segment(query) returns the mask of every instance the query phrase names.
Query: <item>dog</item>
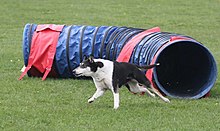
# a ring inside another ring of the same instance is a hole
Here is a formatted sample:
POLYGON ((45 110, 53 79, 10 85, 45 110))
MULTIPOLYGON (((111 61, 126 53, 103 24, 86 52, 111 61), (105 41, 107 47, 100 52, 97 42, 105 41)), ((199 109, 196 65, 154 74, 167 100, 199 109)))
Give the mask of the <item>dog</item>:
POLYGON ((77 77, 83 76, 87 76, 92 77, 96 87, 96 91, 92 97, 88 99, 88 102, 91 103, 104 94, 106 90, 108 90, 112 91, 114 98, 114 109, 117 109, 119 106, 119 89, 123 84, 127 87, 130 92, 136 93, 147 92, 150 96, 155 97, 155 94, 159 96, 162 100, 166 102, 170 102, 170 100, 162 95, 161 94, 157 89, 153 88, 150 82, 145 76, 141 69, 149 69, 159 65, 159 64, 150 65, 146 66, 137 66, 133 64, 123 62, 119 62, 102 59, 94 59, 93 55, 88 57, 86 56, 85 55, 84 59, 77 68, 73 70, 73 74, 77 77), (146 89, 149 88, 150 90, 146 89), (153 91, 154 93, 150 92, 153 91))

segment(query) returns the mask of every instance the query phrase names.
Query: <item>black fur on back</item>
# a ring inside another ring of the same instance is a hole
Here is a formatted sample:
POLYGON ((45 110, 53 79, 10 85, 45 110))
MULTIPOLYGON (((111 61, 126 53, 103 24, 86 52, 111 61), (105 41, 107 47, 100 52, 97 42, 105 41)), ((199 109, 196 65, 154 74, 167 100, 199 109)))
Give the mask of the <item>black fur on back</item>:
POLYGON ((114 91, 117 92, 117 88, 119 88, 123 85, 128 84, 126 83, 132 79, 134 79, 138 81, 138 83, 139 83, 145 86, 145 87, 149 87, 150 86, 150 82, 146 77, 144 73, 140 70, 135 65, 123 62, 114 62, 113 73, 113 83, 114 91))

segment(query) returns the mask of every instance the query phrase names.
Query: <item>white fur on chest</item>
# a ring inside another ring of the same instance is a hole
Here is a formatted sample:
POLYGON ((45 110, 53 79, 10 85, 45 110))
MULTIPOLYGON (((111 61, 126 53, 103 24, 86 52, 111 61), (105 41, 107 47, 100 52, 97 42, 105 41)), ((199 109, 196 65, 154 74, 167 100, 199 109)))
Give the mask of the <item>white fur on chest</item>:
POLYGON ((96 72, 92 75, 92 78, 96 80, 97 81, 101 81, 105 79, 112 79, 113 71, 113 62, 108 60, 100 59, 94 59, 95 62, 102 62, 104 66, 102 68, 98 68, 96 72))

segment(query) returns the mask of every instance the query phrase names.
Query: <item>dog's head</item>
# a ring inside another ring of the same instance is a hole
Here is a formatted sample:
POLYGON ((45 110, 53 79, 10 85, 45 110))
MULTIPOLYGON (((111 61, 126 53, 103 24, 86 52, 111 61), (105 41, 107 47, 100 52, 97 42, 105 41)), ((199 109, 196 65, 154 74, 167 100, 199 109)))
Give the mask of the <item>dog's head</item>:
POLYGON ((93 56, 88 56, 90 57, 84 56, 84 60, 80 63, 79 67, 77 67, 77 68, 73 70, 73 74, 78 77, 81 76, 91 76, 96 73, 98 69, 103 67, 104 65, 103 63, 98 61, 96 63, 93 56))

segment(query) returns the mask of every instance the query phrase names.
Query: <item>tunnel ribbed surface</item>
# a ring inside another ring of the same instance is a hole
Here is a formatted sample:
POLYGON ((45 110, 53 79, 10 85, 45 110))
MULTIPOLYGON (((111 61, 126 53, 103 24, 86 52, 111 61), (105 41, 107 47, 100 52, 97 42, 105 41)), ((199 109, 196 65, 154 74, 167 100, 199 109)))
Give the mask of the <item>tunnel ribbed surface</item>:
MULTIPOLYGON (((129 62, 139 65, 147 65, 152 63, 152 60, 155 60, 154 63, 161 63, 158 67, 153 69, 153 81, 160 91, 169 96, 179 98, 186 98, 195 99, 200 98, 207 94, 214 85, 217 75, 217 69, 215 60, 209 50, 200 43, 191 37, 165 32, 155 32, 146 35, 138 44, 137 42, 133 51, 129 62), (182 38, 180 39, 172 40, 173 37, 182 38)), ((97 27, 93 26, 85 26, 73 25, 71 26, 65 26, 60 34, 56 49, 56 52, 53 67, 56 69, 57 77, 66 78, 70 78, 74 77, 72 74, 72 70, 76 68, 82 60, 84 55, 94 55, 95 58, 100 58, 112 60, 116 60, 124 46, 135 36, 144 31, 144 29, 126 27, 106 26, 101 26, 97 27)), ((32 36, 37 26, 36 24, 27 24, 24 29, 23 38, 23 52, 25 65, 27 66, 30 52, 32 36)), ((34 75, 29 72, 29 76, 34 76, 34 75)))

